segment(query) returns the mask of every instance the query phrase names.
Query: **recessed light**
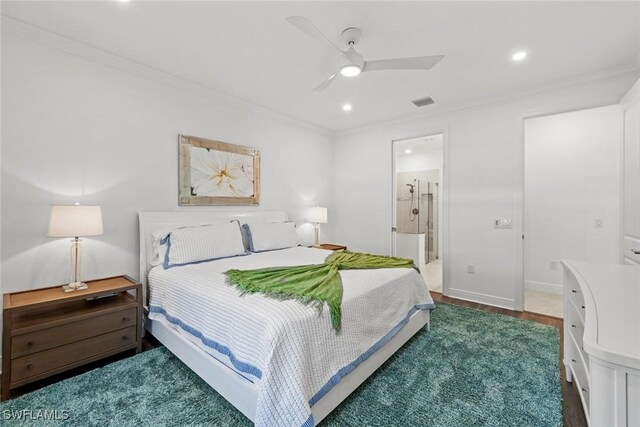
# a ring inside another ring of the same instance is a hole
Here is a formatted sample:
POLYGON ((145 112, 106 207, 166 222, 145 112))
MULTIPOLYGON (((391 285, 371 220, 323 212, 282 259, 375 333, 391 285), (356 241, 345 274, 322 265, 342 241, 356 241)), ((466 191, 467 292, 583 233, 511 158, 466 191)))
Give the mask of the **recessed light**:
POLYGON ((523 51, 518 51, 520 52, 517 52, 512 55, 512 60, 516 61, 520 61, 524 60, 527 56, 527 52, 523 51))
POLYGON ((340 69, 340 72, 343 76, 348 77, 353 77, 359 75, 361 71, 360 67, 356 65, 346 65, 340 69))
POLYGON ((405 152, 407 154, 409 154, 413 151, 410 149, 406 149, 405 152))
POLYGON ((352 111, 353 108, 351 104, 344 104, 342 107, 343 110, 347 112, 352 111))
POLYGON ((131 0, 115 0, 122 3, 127 3, 131 0))

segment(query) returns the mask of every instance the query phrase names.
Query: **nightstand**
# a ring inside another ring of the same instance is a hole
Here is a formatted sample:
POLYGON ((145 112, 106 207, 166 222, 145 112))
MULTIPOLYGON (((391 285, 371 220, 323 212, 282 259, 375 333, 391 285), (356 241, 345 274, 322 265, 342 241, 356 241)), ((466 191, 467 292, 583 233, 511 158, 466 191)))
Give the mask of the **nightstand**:
POLYGON ((347 246, 342 245, 330 244, 326 243, 324 244, 315 245, 312 247, 316 248, 334 251, 347 250, 347 246))
POLYGON ((11 390, 21 386, 118 353, 130 350, 141 351, 142 333, 142 296, 141 285, 127 276, 118 276, 99 280, 87 281, 88 289, 67 293, 59 286, 4 295, 3 330, 2 385, 1 400, 9 399, 11 390))

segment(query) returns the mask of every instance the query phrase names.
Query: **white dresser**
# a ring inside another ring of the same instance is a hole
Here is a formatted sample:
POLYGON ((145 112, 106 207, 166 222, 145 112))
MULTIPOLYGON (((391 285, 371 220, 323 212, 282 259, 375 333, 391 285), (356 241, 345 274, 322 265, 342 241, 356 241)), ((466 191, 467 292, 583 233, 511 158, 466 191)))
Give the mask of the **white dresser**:
POLYGON ((602 264, 563 260, 564 273, 564 362, 568 381, 575 381, 589 425, 595 427, 640 426, 640 269, 632 265, 602 264))

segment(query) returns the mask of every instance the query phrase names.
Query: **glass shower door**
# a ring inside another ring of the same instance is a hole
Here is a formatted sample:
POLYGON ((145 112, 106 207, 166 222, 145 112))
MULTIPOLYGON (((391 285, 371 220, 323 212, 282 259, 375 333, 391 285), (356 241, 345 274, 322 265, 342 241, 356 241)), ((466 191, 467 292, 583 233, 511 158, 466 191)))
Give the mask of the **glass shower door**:
POLYGON ((427 181, 420 187, 424 190, 420 192, 420 211, 421 215, 420 228, 420 232, 425 234, 425 265, 438 258, 437 213, 438 183, 427 181))

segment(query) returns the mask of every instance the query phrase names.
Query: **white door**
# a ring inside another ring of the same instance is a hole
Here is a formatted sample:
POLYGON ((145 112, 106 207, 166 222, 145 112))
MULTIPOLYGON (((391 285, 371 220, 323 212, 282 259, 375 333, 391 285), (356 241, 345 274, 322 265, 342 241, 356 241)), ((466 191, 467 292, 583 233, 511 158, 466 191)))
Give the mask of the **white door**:
POLYGON ((624 169, 623 178, 623 211, 622 256, 624 263, 640 265, 640 80, 623 99, 622 104, 624 111, 624 137, 623 160, 624 169))

